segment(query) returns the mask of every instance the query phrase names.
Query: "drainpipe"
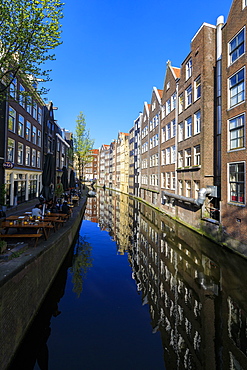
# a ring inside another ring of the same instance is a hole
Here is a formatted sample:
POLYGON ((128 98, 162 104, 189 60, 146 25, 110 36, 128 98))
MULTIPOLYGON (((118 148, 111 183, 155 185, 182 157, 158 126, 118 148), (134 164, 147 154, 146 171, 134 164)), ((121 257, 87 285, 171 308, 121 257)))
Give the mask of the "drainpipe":
POLYGON ((216 187, 214 186, 210 186, 206 188, 201 188, 198 193, 198 199, 186 197, 181 195, 170 193, 166 191, 163 191, 163 195, 176 199, 183 202, 193 204, 199 207, 201 207, 203 204, 206 198, 206 196, 210 195, 215 196, 216 187))

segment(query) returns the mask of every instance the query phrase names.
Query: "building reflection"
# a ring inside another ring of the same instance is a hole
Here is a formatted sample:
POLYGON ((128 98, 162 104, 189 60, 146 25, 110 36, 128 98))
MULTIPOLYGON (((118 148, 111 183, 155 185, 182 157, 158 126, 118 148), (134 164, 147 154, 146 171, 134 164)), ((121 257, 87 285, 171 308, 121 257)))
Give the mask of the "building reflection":
POLYGON ((100 228, 109 232, 112 238, 117 243, 118 253, 122 254, 127 252, 138 291, 142 292, 142 303, 149 305, 153 333, 160 332, 164 350, 164 361, 167 368, 182 369, 242 369, 246 368, 247 358, 246 320, 247 306, 247 296, 246 289, 247 277, 246 260, 228 250, 222 248, 203 237, 170 219, 146 205, 119 193, 111 193, 107 192, 100 192, 97 198, 97 206, 100 228))

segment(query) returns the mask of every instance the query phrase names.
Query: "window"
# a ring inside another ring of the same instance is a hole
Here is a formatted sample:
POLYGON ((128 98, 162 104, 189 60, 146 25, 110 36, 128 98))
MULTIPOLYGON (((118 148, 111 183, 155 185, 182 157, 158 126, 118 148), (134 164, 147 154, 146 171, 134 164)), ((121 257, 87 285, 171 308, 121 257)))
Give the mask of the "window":
POLYGON ((194 184, 195 195, 199 195, 198 194, 200 187, 200 182, 196 180, 195 179, 194 184))
POLYGON ((171 185, 172 189, 175 189, 176 181, 176 179, 175 172, 172 172, 171 175, 171 185))
POLYGON ((200 98, 201 96, 201 77, 199 76, 195 81, 194 85, 195 87, 195 94, 194 99, 196 100, 200 98))
POLYGON ((230 64, 232 63, 241 56, 244 52, 244 29, 242 29, 234 38, 229 44, 229 52, 230 64))
POLYGON ((26 146, 26 151, 25 164, 26 166, 30 166, 31 160, 31 152, 30 147, 26 146))
POLYGON ((178 187, 179 195, 183 195, 183 180, 178 180, 178 187))
POLYGON ((229 175, 230 195, 230 200, 231 202, 244 203, 244 189, 245 185, 244 180, 245 176, 244 171, 245 171, 243 162, 239 163, 233 163, 229 164, 229 175))
POLYGON ((42 110, 39 106, 38 108, 38 115, 37 119, 40 125, 42 122, 42 110))
POLYGON ((175 137, 176 135, 176 123, 175 119, 171 121, 171 137, 175 137))
POLYGON ((29 97, 27 97, 26 102, 26 110, 31 116, 32 108, 32 99, 29 97))
POLYGON ((174 93, 171 97, 171 110, 174 110, 176 107, 176 93, 174 93))
POLYGON ((234 118, 229 121, 229 125, 230 143, 230 150, 232 150, 244 147, 244 130, 245 118, 244 114, 234 118))
POLYGON ((198 111, 194 114, 194 133, 195 135, 199 133, 200 133, 201 129, 201 113, 202 112, 198 111))
POLYGON ((162 150, 161 153, 161 164, 164 165, 165 165, 166 161, 165 163, 165 158, 166 154, 165 150, 162 150))
POLYGON ((165 186, 165 173, 161 173, 161 187, 164 188, 165 186))
POLYGON ((238 104, 243 101, 244 101, 244 69, 242 69, 234 75, 229 79, 230 101, 230 107, 232 107, 238 104))
POLYGON ((34 100, 33 105, 33 118, 36 119, 37 119, 37 112, 38 106, 37 108, 37 104, 34 100))
POLYGON ((15 145, 15 141, 12 139, 8 138, 8 142, 7 155, 7 161, 12 162, 14 162, 14 157, 15 145))
POLYGON ((171 149, 170 148, 166 148, 166 164, 170 164, 171 160, 171 149))
POLYGON ((25 107, 25 90, 24 88, 20 83, 19 88, 19 103, 24 109, 25 107))
POLYGON ((36 167, 36 150, 34 149, 32 149, 32 167, 36 167))
POLYGON ((10 84, 10 96, 14 99, 16 100, 17 96, 17 79, 12 77, 13 78, 10 84))
POLYGON ((186 100, 185 101, 186 104, 186 108, 192 104, 192 89, 191 84, 185 91, 186 100))
POLYGON ((202 164, 200 162, 200 145, 198 145, 194 147, 194 165, 200 166, 198 165, 202 164))
POLYGON ((186 138, 188 138, 192 136, 192 119, 193 118, 189 117, 185 120, 185 134, 186 138))
POLYGON ((175 163, 176 161, 176 149, 175 145, 171 147, 171 163, 175 163))
POLYGON ((16 111, 10 106, 9 105, 9 110, 8 125, 8 129, 13 132, 15 132, 16 115, 16 111))
POLYGON ((41 152, 39 151, 37 151, 37 167, 40 168, 41 168, 41 152))
POLYGON ((24 117, 19 114, 18 125, 18 134, 19 136, 24 137, 24 117))
POLYGON ((166 188, 169 189, 171 188, 171 179, 170 172, 167 172, 166 175, 166 188))
POLYGON ((168 123, 166 126, 166 140, 169 140, 171 137, 171 123, 168 123))
POLYGON ((182 122, 178 124, 178 140, 179 142, 183 141, 183 132, 184 126, 183 122, 182 122))
POLYGON ((178 113, 180 114, 183 110, 183 104, 184 98, 183 100, 183 95, 182 93, 179 97, 178 108, 178 113))
POLYGON ((29 121, 26 121, 26 126, 25 139, 29 141, 31 141, 31 125, 29 121))
POLYGON ((190 58, 186 64, 186 80, 191 77, 192 73, 192 59, 190 58))
POLYGON ((191 181, 189 180, 187 180, 185 181, 186 185, 186 195, 187 197, 191 197, 191 181))
POLYGON ((18 147, 17 158, 17 163, 21 165, 22 163, 23 165, 23 155, 24 145, 22 143, 18 143, 18 147))
POLYGON ((185 166, 191 166, 191 148, 189 148, 185 150, 185 166))
POLYGON ((183 167, 183 151, 179 151, 178 154, 178 167, 183 167))
POLYGON ((171 101, 169 98, 166 103, 166 115, 168 115, 171 111, 171 101))
POLYGON ((39 129, 37 132, 37 145, 41 147, 41 132, 39 129))
POLYGON ((35 145, 36 144, 37 138, 37 130, 35 126, 33 126, 32 129, 32 141, 35 145))
POLYGON ((163 127, 162 130, 161 135, 162 143, 165 142, 165 129, 167 128, 163 127))

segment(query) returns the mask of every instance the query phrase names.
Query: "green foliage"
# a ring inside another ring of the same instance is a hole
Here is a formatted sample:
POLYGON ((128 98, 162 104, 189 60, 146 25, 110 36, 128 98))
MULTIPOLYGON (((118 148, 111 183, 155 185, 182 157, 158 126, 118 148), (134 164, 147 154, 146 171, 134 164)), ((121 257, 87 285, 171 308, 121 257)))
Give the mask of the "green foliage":
POLYGON ((0 205, 5 206, 6 204, 6 188, 5 184, 2 184, 0 187, 0 205))
POLYGON ((83 287, 83 283, 86 277, 87 272, 90 267, 92 267, 92 260, 91 255, 92 251, 92 247, 89 242, 86 241, 84 237, 79 236, 77 243, 75 247, 75 252, 72 264, 72 266, 70 270, 72 274, 73 292, 75 292, 79 299, 81 292, 82 294, 83 287))
MULTIPOLYGON (((50 80, 49 75, 50 70, 43 70, 42 65, 49 60, 55 60, 55 56, 50 52, 56 47, 61 44, 60 38, 61 34, 61 26, 60 21, 63 16, 62 10, 64 4, 59 0, 1 0, 0 5, 0 79, 4 83, 0 88, 0 95, 5 96, 13 80, 18 76, 26 82, 29 78, 29 83, 37 82, 39 79, 43 82, 50 80)), ((38 93, 46 92, 43 87, 38 93)))
POLYGON ((77 118, 76 122, 76 126, 74 138, 74 152, 78 159, 79 174, 83 177, 83 169, 86 163, 90 162, 92 160, 92 156, 90 156, 90 152, 93 148, 94 142, 95 141, 90 138, 90 132, 86 128, 86 123, 84 114, 81 111, 77 118))

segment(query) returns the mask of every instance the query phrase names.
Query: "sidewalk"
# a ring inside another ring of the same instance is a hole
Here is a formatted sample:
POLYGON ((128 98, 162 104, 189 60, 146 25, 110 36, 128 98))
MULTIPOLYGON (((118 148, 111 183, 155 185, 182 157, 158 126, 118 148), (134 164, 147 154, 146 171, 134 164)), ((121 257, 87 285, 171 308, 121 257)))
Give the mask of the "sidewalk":
POLYGON ((31 211, 34 205, 38 203, 39 203, 39 199, 37 198, 30 200, 20 204, 16 206, 12 206, 11 208, 7 209, 6 214, 7 217, 11 215, 21 214, 22 213, 27 211, 31 211))

